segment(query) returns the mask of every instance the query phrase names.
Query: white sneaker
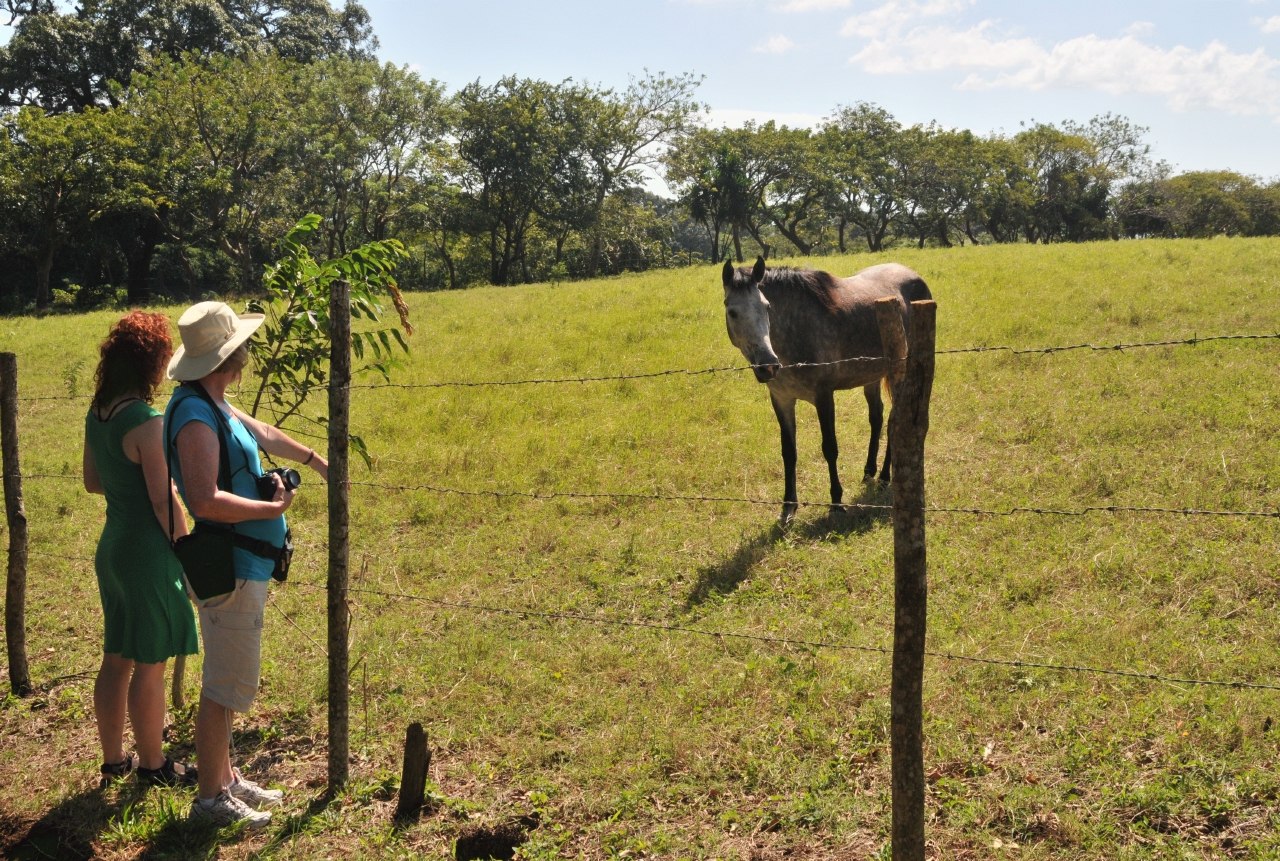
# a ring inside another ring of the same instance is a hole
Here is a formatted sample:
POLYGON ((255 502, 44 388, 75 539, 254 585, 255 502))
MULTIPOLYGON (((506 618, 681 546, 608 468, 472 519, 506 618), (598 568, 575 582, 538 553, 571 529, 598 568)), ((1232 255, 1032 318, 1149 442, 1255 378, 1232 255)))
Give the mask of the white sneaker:
POLYGON ((188 819, 213 824, 220 828, 244 822, 248 828, 256 830, 269 824, 272 818, 271 813, 255 811, 242 801, 223 790, 208 807, 204 806, 198 797, 193 800, 188 819))
POLYGON ((265 789, 242 775, 237 768, 232 770, 236 780, 227 788, 230 794, 252 808, 259 810, 263 808, 275 807, 281 803, 284 794, 281 790, 265 789))

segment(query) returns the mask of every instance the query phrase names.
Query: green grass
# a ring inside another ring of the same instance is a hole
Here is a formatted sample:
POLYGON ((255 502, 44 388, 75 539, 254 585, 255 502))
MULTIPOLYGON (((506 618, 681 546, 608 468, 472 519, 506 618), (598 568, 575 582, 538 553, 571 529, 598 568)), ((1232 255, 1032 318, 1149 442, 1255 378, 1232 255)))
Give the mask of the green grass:
MULTIPOLYGON (((291 513, 301 548, 290 585, 275 590, 266 628, 263 691, 237 742, 249 772, 291 790, 289 804, 263 836, 191 833, 181 821, 186 797, 131 796, 132 788, 90 791, 97 761, 89 682, 66 683, 0 710, 0 840, 20 838, 33 820, 87 857, 445 857, 465 829, 537 811, 543 821, 521 852, 527 857, 888 857, 888 658, 474 612, 363 594, 354 596, 353 788, 328 806, 318 801, 324 770, 324 593, 308 588, 324 579, 324 493, 308 485, 291 513), (435 752, 432 812, 399 831, 389 821, 405 724, 423 720, 435 752)), ((929 838, 940 858, 1280 858, 1279 696, 1274 692, 1197 687, 930 660, 925 689, 929 838)), ((892 535, 887 519, 807 508, 784 534, 772 508, 713 503, 500 500, 363 488, 353 490, 353 562, 359 586, 444 599, 878 646, 888 645, 892 619, 892 535)), ((929 503, 964 507, 1158 505, 1280 510, 1280 344, 1266 341, 1043 356, 939 356, 927 453, 929 503)), ((1275 521, 1098 514, 1082 518, 931 516, 929 523, 931 648, 989 657, 1075 663, 1217 679, 1280 681, 1275 521)), ((371 481, 472 489, 647 491, 779 498, 782 481, 776 426, 764 389, 746 373, 576 385, 356 392, 353 424, 377 457, 371 481)), ((810 261, 840 275, 890 257, 920 270, 938 299, 938 345, 1099 343, 1280 330, 1280 240, 1217 240, 909 251, 810 261)), ((413 296, 414 352, 399 381, 509 379, 742 364, 724 334, 718 273, 711 266, 601 281, 413 296)), ((34 558, 28 610, 33 672, 39 681, 95 667, 101 621, 91 565, 34 558)), ((24 395, 86 391, 96 346, 114 315, 0 320, 0 349, 18 351, 24 395)), ((102 524, 103 504, 72 481, 32 480, 26 486, 34 549, 88 557, 102 524)), ((83 402, 30 401, 21 408, 25 472, 78 474, 83 402)), ((838 397, 843 477, 855 496, 866 444, 866 408, 856 391, 838 397)), ((826 499, 826 474, 813 410, 801 407, 799 496, 826 499)), ((190 753, 190 715, 176 715, 172 747, 190 753)), ((866 487, 857 500, 885 502, 885 492, 866 487)))

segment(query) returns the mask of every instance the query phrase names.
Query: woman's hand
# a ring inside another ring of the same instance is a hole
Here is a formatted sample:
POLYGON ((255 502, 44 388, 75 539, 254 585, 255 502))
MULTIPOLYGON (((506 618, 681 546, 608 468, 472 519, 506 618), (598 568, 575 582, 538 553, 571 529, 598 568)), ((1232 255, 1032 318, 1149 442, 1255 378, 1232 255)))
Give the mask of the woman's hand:
POLYGON ((274 505, 278 506, 278 514, 283 515, 291 506, 297 493, 296 489, 287 489, 284 484, 279 474, 273 474, 272 478, 275 485, 275 492, 271 501, 274 505))

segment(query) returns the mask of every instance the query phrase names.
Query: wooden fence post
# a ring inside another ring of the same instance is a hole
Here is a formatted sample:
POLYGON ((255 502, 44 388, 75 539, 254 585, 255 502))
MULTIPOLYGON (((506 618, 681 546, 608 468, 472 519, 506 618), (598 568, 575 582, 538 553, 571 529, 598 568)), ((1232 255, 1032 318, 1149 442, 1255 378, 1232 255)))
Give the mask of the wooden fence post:
POLYGON ((17 426, 18 402, 18 369, 16 353, 0 353, 0 441, 6 521, 9 534, 5 602, 6 645, 9 677, 13 693, 20 697, 28 696, 32 691, 26 648, 25 607, 28 554, 28 530, 23 497, 17 426))
POLYGON ((395 817, 401 819, 415 815, 422 806, 425 796, 425 785, 431 758, 427 743, 427 737, 421 723, 413 722, 407 729, 405 743, 402 777, 395 817))
POLYGON ((922 695, 927 615, 927 592, 924 447, 929 421, 929 406, 934 373, 936 318, 936 302, 919 300, 910 304, 910 327, 905 374, 894 388, 894 400, 889 422, 889 437, 892 448, 892 477, 895 575, 895 614, 891 693, 892 861, 925 861, 924 805, 925 795, 922 726, 922 695))
POLYGON ((329 304, 331 345, 329 389, 328 477, 329 547, 327 590, 328 627, 328 790, 333 795, 346 783, 349 775, 349 617, 347 601, 349 552, 349 421, 351 366, 351 334, 350 289, 348 282, 339 280, 331 282, 329 304))

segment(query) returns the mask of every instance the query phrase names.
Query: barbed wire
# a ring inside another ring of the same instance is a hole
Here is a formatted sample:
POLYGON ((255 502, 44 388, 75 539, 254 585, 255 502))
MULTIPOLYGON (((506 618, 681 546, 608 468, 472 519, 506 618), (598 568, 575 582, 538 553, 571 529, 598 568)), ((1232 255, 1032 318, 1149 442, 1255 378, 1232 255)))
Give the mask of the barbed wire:
POLYGON ((1087 349, 1096 352, 1112 352, 1130 349, 1180 345, 1195 345, 1206 342, 1236 340, 1271 340, 1280 339, 1280 332, 1271 334, 1240 334, 1218 335, 1201 337, 1195 336, 1189 339, 1183 339, 1098 345, 1086 343, 1038 348, 1017 348, 1010 346, 977 346, 973 347, 935 350, 935 355, 964 353, 1007 352, 1014 354, 1046 354, 1087 349))
MULTIPOLYGON (((510 490, 470 490, 426 484, 400 485, 353 481, 350 485, 397 491, 424 490, 440 494, 500 498, 524 498, 544 501, 562 499, 706 502, 775 506, 794 505, 800 507, 832 507, 855 511, 891 511, 895 506, 884 504, 846 503, 834 504, 829 502, 807 501, 788 502, 777 500, 692 494, 626 493, 560 491, 539 492, 510 490)), ((1024 514, 1082 517, 1092 513, 1147 513, 1192 516, 1253 517, 1280 519, 1280 511, 1224 510, 1176 507, 1106 505, 1086 507, 1074 510, 1039 507, 1017 506, 1002 510, 948 506, 925 506, 922 510, 927 513, 1009 517, 1024 514)))
MULTIPOLYGON (((805 639, 705 629, 673 624, 601 617, 562 611, 544 611, 434 598, 408 593, 371 589, 364 587, 349 587, 348 592, 408 600, 456 609, 500 615, 570 621, 599 625, 683 633, 719 639, 731 639, 812 648, 893 655, 893 648, 852 644, 834 641, 805 639)), ((1102 675, 1189 685, 1280 691, 1280 685, 1265 683, 1189 678, 1132 670, 1120 670, 1081 665, 977 657, 947 651, 925 650, 926 656, 953 661, 1020 668, 1102 675)), ((297 581, 296 586, 306 589, 327 592, 328 586, 297 581)))
MULTIPOLYGON (((790 502, 782 500, 696 494, 676 494, 633 492, 530 491, 485 489, 472 490, 427 484, 391 484, 363 481, 349 481, 350 486, 402 492, 425 491, 437 494, 501 499, 512 498, 546 501, 565 499, 590 500, 698 502, 739 504, 761 506, 831 507, 848 511, 892 511, 894 506, 889 504, 841 503, 801 500, 790 502)), ((997 509, 950 506, 926 506, 920 511, 937 514, 960 514, 991 517, 1009 517, 1026 514, 1048 516, 1081 517, 1098 513, 1127 514, 1150 514, 1213 517, 1280 519, 1280 511, 1250 510, 1226 510, 1185 507, 1106 505, 1069 509, 1023 506, 997 509)), ((23 473, 22 479, 80 480, 78 475, 23 473)))
MULTIPOLYGON (((893 655, 893 648, 739 632, 712 630, 665 623, 602 617, 562 611, 542 611, 436 598, 408 593, 349 586, 348 593, 365 594, 412 601, 456 609, 499 615, 579 622, 597 625, 682 633, 713 638, 748 641, 823 649, 893 655)), ((1189 685, 1280 691, 1280 685, 1265 683, 1204 679, 1172 676, 1135 670, 1121 670, 1080 665, 978 657, 946 651, 926 650, 924 655, 951 661, 1017 668, 1102 675, 1189 685)), ((282 588, 294 587, 316 591, 328 592, 328 586, 298 581, 286 582, 282 588)), ((28 556, 95 562, 91 557, 74 557, 31 551, 28 556)), ((289 618, 291 624, 315 643, 312 637, 289 618)))
MULTIPOLYGON (((680 376, 697 376, 750 371, 774 366, 748 364, 717 366, 700 369, 675 369, 647 372, 562 377, 530 378, 513 380, 443 381, 423 383, 397 383, 347 384, 348 390, 466 388, 609 382, 680 376)), ((1232 334, 1154 341, 1108 344, 1083 343, 1055 346, 1022 348, 1009 345, 981 346, 935 350, 933 355, 951 355, 971 353, 1006 352, 1013 355, 1046 354, 1084 350, 1095 352, 1119 352, 1134 349, 1181 345, 1195 345, 1216 341, 1280 339, 1280 333, 1232 334)), ((907 359, 860 356, 826 362, 802 362, 778 365, 775 370, 784 370, 827 367, 857 362, 903 362, 907 359)), ((92 395, 65 395, 61 396, 21 396, 19 401, 48 401, 85 399, 92 395)), ((274 386, 277 391, 325 391, 335 387, 320 385, 309 388, 284 386, 274 386)))

